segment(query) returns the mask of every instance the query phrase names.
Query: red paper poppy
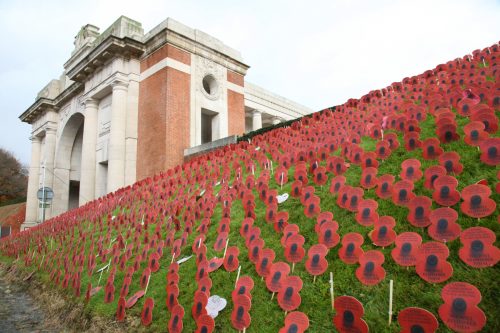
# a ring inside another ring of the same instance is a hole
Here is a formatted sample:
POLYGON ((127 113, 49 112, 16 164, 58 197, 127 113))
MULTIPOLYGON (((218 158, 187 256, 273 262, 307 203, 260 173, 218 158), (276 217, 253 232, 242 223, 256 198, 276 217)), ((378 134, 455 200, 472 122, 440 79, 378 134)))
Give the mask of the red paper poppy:
POLYGON ((325 258, 326 254, 328 253, 328 249, 325 245, 321 244, 315 244, 309 248, 308 253, 308 258, 305 264, 307 270, 310 274, 315 276, 323 274, 326 270, 328 266, 328 262, 325 258))
POLYGON ((404 161, 403 161, 401 165, 402 166, 402 170, 400 174, 400 177, 405 180, 408 180, 414 182, 419 180, 422 176, 422 172, 420 169, 421 164, 419 160, 415 159, 408 159, 404 161))
POLYGON ((287 239, 284 254, 288 262, 295 263, 301 262, 305 254, 305 250, 304 250, 303 246, 305 239, 302 235, 298 234, 294 234, 287 239))
POLYGON ((465 282, 453 282, 446 285, 441 292, 441 296, 444 302, 439 308, 438 312, 441 319, 449 329, 459 332, 478 332, 483 328, 486 322, 486 317, 483 311, 477 306, 481 300, 481 295, 479 290, 474 286, 465 282))
POLYGON ((464 246, 459 251, 459 258, 467 264, 473 267, 478 268, 490 267, 496 265, 500 259, 500 251, 494 244, 496 240, 496 236, 494 232, 487 228, 481 227, 472 227, 463 231, 460 236, 460 240, 464 246))
POLYGON ((484 130, 486 125, 480 121, 472 121, 463 127, 465 135, 464 142, 471 146, 479 146, 481 142, 488 138, 489 134, 484 130))
POLYGON ((409 132, 404 135, 404 145, 406 150, 408 151, 412 151, 422 146, 422 143, 420 139, 420 133, 416 132, 409 132))
POLYGON ((396 247, 391 251, 391 255, 394 260, 398 265, 403 266, 415 266, 417 262, 418 249, 420 248, 420 244, 422 244, 422 237, 418 234, 414 232, 403 232, 397 236, 395 241, 396 247))
POLYGON ((246 238, 246 236, 253 225, 254 221, 254 219, 252 218, 247 218, 244 218, 240 229, 240 234, 241 236, 246 238))
POLYGON ((369 235, 372 241, 376 246, 380 246, 384 247, 389 245, 393 243, 396 237, 396 232, 392 229, 396 224, 396 222, 392 216, 381 216, 375 226, 374 230, 369 233, 369 235))
POLYGON ((265 245, 265 241, 261 238, 257 238, 251 242, 248 248, 248 256, 250 261, 255 264, 258 260, 261 252, 263 248, 265 245))
POLYGON ((387 140, 383 140, 377 142, 375 150, 377 158, 385 160, 387 158, 391 155, 391 148, 390 144, 387 140))
POLYGON ((375 152, 371 151, 367 151, 363 153, 361 159, 361 165, 363 169, 370 167, 378 168, 379 164, 378 160, 375 158, 377 157, 375 152))
POLYGON ((358 187, 353 187, 348 190, 347 194, 349 199, 347 202, 346 208, 350 211, 353 212, 357 212, 358 208, 359 202, 363 200, 363 197, 364 191, 362 188, 358 187))
POLYGON ((360 184, 363 188, 368 189, 370 189, 376 186, 377 182, 377 175, 378 169, 377 169, 373 167, 368 167, 364 169, 363 170, 361 176, 360 184))
POLYGON ((436 138, 427 138, 422 144, 422 150, 424 159, 428 160, 432 160, 437 158, 443 153, 443 149, 440 147, 440 143, 438 139, 436 138))
POLYGON ((344 176, 340 175, 333 178, 332 179, 330 189, 330 193, 334 195, 337 194, 344 185, 346 183, 346 179, 344 176))
POLYGON ((283 231, 283 235, 280 241, 282 246, 284 247, 286 246, 286 242, 289 237, 295 234, 299 233, 299 229, 298 225, 294 224, 289 224, 287 225, 286 225, 283 231))
POLYGON ((471 121, 478 121, 482 122, 485 126, 485 131, 491 134, 497 133, 498 129, 498 119, 493 111, 486 109, 482 109, 473 113, 470 117, 471 121))
POLYGON ((267 205, 265 216, 265 219, 267 223, 274 223, 278 209, 278 205, 277 204, 267 205))
POLYGON ((281 186, 284 184, 286 184, 288 181, 288 170, 283 166, 279 166, 275 171, 274 175, 276 183, 281 186))
POLYGON ((309 319, 305 313, 297 311, 295 311, 288 314, 285 319, 285 326, 279 330, 279 333, 303 333, 308 329, 309 325, 309 319))
POLYGON ((104 303, 109 303, 113 302, 114 298, 115 288, 113 282, 109 281, 106 285, 105 288, 105 298, 104 303))
POLYGON ((197 329, 194 333, 211 333, 214 331, 215 325, 214 319, 209 315, 207 314, 203 314, 199 316, 197 322, 196 320, 197 325, 197 329))
MULTIPOLYGON (((316 233, 319 233, 322 225, 327 222, 334 222, 333 219, 333 213, 329 211, 323 211, 325 212, 321 212, 317 217, 317 220, 314 228, 316 233)), ((337 225, 337 230, 338 228, 338 223, 337 225)))
POLYGON ((424 173, 424 186, 425 188, 433 190, 434 188, 434 181, 440 176, 446 175, 447 174, 446 170, 443 166, 439 165, 433 165, 426 169, 424 173))
POLYGON ((236 298, 239 295, 245 295, 252 299, 251 292, 251 291, 254 287, 254 282, 252 278, 248 276, 242 276, 237 280, 235 288, 232 293, 232 298, 234 302, 236 298))
POLYGON ((343 237, 341 242, 342 246, 338 253, 339 257, 344 263, 349 264, 353 264, 357 263, 360 255, 364 252, 361 247, 364 241, 364 239, 362 235, 358 233, 348 233, 343 237))
POLYGON ((333 156, 327 159, 327 171, 337 176, 344 174, 347 169, 347 167, 344 158, 337 156, 333 156))
POLYGON ((485 217, 490 215, 494 212, 496 208, 496 204, 494 200, 489 197, 491 193, 491 189, 487 186, 479 184, 473 184, 466 187, 462 190, 461 194, 463 201, 460 206, 462 212, 467 215, 474 218, 480 218, 485 217))
POLYGON ((297 170, 296 168, 294 175, 295 182, 296 181, 300 181, 302 184, 304 186, 308 184, 308 178, 307 171, 305 170, 297 170))
POLYGON ((378 197, 382 199, 386 199, 392 196, 392 188, 395 178, 394 176, 389 174, 385 174, 385 175, 380 176, 377 181, 377 186, 376 191, 375 191, 378 197))
POLYGON ((449 279, 453 273, 453 268, 450 263, 445 260, 449 255, 449 249, 445 244, 437 242, 427 242, 420 246, 417 257, 416 270, 417 273, 421 278, 430 283, 440 283, 449 279))
POLYGON ((145 301, 141 315, 141 321, 142 325, 146 326, 150 325, 152 321, 152 317, 154 306, 154 300, 151 298, 147 298, 145 301))
POLYGON ((328 177, 326 173, 326 168, 322 166, 318 166, 314 171, 313 176, 314 183, 320 186, 321 186, 325 185, 328 180, 328 177))
POLYGON ((452 176, 445 175, 437 178, 434 182, 434 191, 432 197, 435 202, 442 206, 452 206, 459 202, 460 198, 460 193, 456 189, 458 182, 456 178, 452 176))
POLYGON ((333 322, 337 330, 342 333, 348 333, 352 332, 367 333, 368 331, 368 327, 366 323, 362 318, 364 312, 363 305, 355 298, 351 296, 341 296, 336 298, 334 302, 334 306, 336 313, 333 319, 333 322))
POLYGON ((119 322, 123 321, 125 318, 125 316, 126 302, 124 297, 120 297, 117 306, 116 317, 119 322))
POLYGON ((437 130, 436 128, 437 135, 441 143, 449 143, 457 140, 461 137, 456 133, 457 126, 453 119, 453 123, 445 123, 438 125, 437 130))
POLYGON ((297 198, 301 197, 302 193, 302 182, 298 180, 296 180, 291 184, 291 188, 290 195, 295 198, 297 198))
POLYGON ((175 305, 171 312, 170 321, 169 319, 168 327, 168 331, 171 333, 179 333, 183 331, 183 319, 185 312, 183 307, 179 304, 175 305))
POLYGON ((274 230, 279 233, 281 233, 285 228, 288 224, 288 220, 289 216, 288 212, 284 211, 280 211, 282 212, 277 213, 275 220, 273 224, 274 230))
POLYGON ((132 307, 136 304, 137 300, 141 298, 145 294, 144 290, 140 290, 138 291, 126 301, 126 309, 128 309, 132 307))
POLYGON ((410 201, 407 206, 409 210, 409 213, 407 217, 408 220, 413 226, 421 228, 428 226, 431 222, 429 216, 431 210, 432 204, 432 200, 426 196, 417 196, 410 201))
POLYGON ((160 257, 157 252, 152 252, 149 258, 149 267, 151 271, 151 272, 155 272, 159 270, 159 263, 160 257))
POLYGON ((471 99, 467 98, 462 98, 457 104, 457 113, 462 116, 464 117, 468 117, 471 116, 472 112, 472 106, 478 103, 474 103, 471 99))
POLYGON ((301 302, 301 298, 299 293, 302 288, 303 283, 300 277, 296 276, 287 276, 282 283, 282 287, 278 293, 277 298, 278 303, 282 310, 287 311, 292 311, 296 309, 300 306, 301 302))
POLYGON ((208 262, 207 260, 202 260, 197 266, 197 270, 195 278, 196 278, 196 281, 198 281, 208 275, 209 271, 208 262))
POLYGON ((302 204, 305 205, 307 201, 313 197, 315 192, 315 188, 312 186, 307 186, 302 188, 302 194, 300 199, 302 204))
POLYGON ((336 202, 339 207, 346 209, 348 204, 349 200, 348 192, 352 189, 352 187, 348 185, 343 185, 345 186, 341 187, 337 195, 337 199, 336 202))
POLYGON ((460 174, 461 173, 463 169, 463 165, 459 162, 460 158, 460 156, 457 152, 453 151, 449 152, 445 152, 441 155, 439 157, 439 162, 446 170, 448 174, 452 173, 456 174, 460 174))
POLYGON ((238 295, 234 300, 234 305, 231 317, 232 326, 237 330, 241 331, 249 327, 251 322, 251 318, 249 312, 251 305, 251 301, 249 297, 245 295, 238 295))
POLYGON ((206 297, 210 297, 210 292, 212 285, 212 281, 210 277, 208 276, 206 276, 198 281, 198 286, 197 291, 205 292, 204 293, 208 296, 206 297))
POLYGON ((272 264, 270 268, 269 273, 266 278, 266 285, 268 289, 272 292, 277 292, 281 289, 283 280, 290 272, 290 266, 283 262, 278 262, 272 264))
POLYGON ((324 222, 319 229, 318 236, 318 240, 319 244, 323 244, 324 245, 329 249, 335 247, 338 243, 340 239, 340 235, 336 233, 338 229, 338 223, 334 221, 327 221, 329 222, 324 222))
POLYGON ((378 204, 375 200, 371 199, 365 199, 359 203, 357 212, 355 217, 357 222, 361 225, 368 226, 372 225, 377 222, 379 218, 379 214, 377 212, 378 204))
POLYGON ((239 264, 239 258, 238 260, 239 252, 239 248, 236 246, 231 246, 227 248, 227 249, 223 264, 226 271, 231 272, 235 271, 238 268, 239 264))
POLYGON ((220 266, 222 266, 224 260, 225 259, 221 258, 214 257, 208 261, 208 265, 207 272, 209 273, 214 271, 220 268, 220 266))
POLYGON ((304 213, 305 217, 306 215, 308 218, 312 218, 316 216, 321 212, 320 203, 320 198, 317 196, 313 195, 310 199, 309 198, 305 204, 304 213))
POLYGON ((269 275, 271 267, 275 258, 275 254, 274 250, 267 248, 266 248, 262 250, 262 251, 258 261, 257 262, 255 266, 256 266, 256 270, 259 276, 265 278, 269 275))
POLYGON ((249 248, 251 243, 256 239, 257 239, 260 237, 261 231, 259 227, 257 227, 253 226, 249 231, 245 239, 245 244, 247 248, 249 248))
POLYGON ((401 333, 413 333, 417 332, 426 333, 432 333, 436 331, 439 326, 439 324, 437 320, 433 314, 427 310, 415 307, 409 307, 404 309, 398 313, 398 321, 400 325, 401 329, 401 333))
POLYGON ((389 143, 391 151, 393 151, 399 148, 399 142, 398 137, 396 133, 387 133, 386 135, 385 133, 384 141, 386 141, 389 143))
POLYGON ((123 281, 122 287, 120 291, 120 297, 125 297, 128 295, 129 289, 131 282, 131 277, 125 277, 123 281))
POLYGON ((172 311, 173 307, 178 304, 178 302, 179 288, 177 284, 170 284, 172 285, 167 285, 166 290, 167 296, 166 301, 166 305, 168 309, 168 310, 172 311))
POLYGON ((375 285, 381 282, 385 277, 385 271, 382 265, 385 260, 383 253, 379 251, 374 250, 370 250, 360 255, 358 261, 360 265, 356 270, 355 274, 359 281, 365 285, 375 285))
POLYGON ((409 203, 416 195, 412 192, 414 187, 414 183, 408 180, 402 180, 392 185, 392 199, 394 203, 399 206, 407 206, 409 203))
POLYGON ((458 213, 454 209, 447 207, 443 207, 432 211, 429 215, 429 217, 431 224, 428 229, 428 233, 433 239, 442 242, 446 242, 451 241, 457 238, 460 234, 461 228, 459 224, 455 223, 458 218, 458 213))
POLYGON ((482 141, 479 145, 481 152, 480 158, 482 162, 486 164, 491 166, 495 166, 500 164, 500 138, 489 138, 482 141))
POLYGON ((194 295, 194 300, 192 308, 192 315, 196 322, 200 316, 207 313, 206 310, 206 306, 208 302, 208 298, 206 294, 205 293, 200 291, 196 291, 194 295))

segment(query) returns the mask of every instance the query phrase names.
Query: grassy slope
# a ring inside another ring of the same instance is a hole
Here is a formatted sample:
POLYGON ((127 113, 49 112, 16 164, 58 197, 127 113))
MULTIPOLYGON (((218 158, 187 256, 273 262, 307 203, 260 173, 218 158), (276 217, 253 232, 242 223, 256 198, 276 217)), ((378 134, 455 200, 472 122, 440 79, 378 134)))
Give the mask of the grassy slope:
MULTIPOLYGON (((454 269, 453 277, 444 283, 434 285, 426 282, 417 275, 414 268, 407 269, 396 265, 389 254, 394 245, 382 249, 370 244, 368 233, 372 228, 363 227, 356 223, 353 213, 339 208, 329 192, 327 183, 323 188, 316 186, 316 194, 320 196, 322 211, 331 211, 340 226, 338 233, 342 236, 349 232, 359 232, 365 237, 364 250, 379 249, 385 254, 386 277, 380 284, 371 287, 363 286, 354 275, 357 265, 345 265, 337 256, 340 245, 330 250, 327 258, 329 262, 328 271, 333 271, 335 278, 335 295, 352 295, 362 302, 365 308, 365 319, 372 332, 398 332, 399 328, 395 318, 391 327, 387 327, 388 295, 389 279, 394 279, 394 313, 408 306, 424 307, 438 317, 437 310, 442 303, 440 293, 443 286, 452 281, 464 281, 477 285, 483 296, 480 306, 488 317, 484 332, 500 332, 497 303, 500 287, 496 282, 500 274, 500 268, 475 269, 466 265, 458 258, 458 251, 461 246, 459 239, 449 243, 450 255, 448 259, 454 269)), ((244 239, 238 234, 243 216, 241 201, 234 201, 231 212, 232 220, 229 245, 237 245, 240 250, 240 262, 242 266, 242 275, 249 275, 255 280, 255 286, 252 292, 253 304, 250 314, 253 320, 248 332, 276 332, 283 324, 284 314, 277 304, 276 298, 272 301, 264 283, 256 273, 252 263, 248 260, 244 239)), ((328 274, 319 277, 313 285, 311 276, 305 271, 304 261, 296 265, 294 273, 302 278, 304 286, 301 292, 302 303, 298 310, 305 312, 310 317, 310 332, 333 331, 333 313, 330 307, 328 274)), ((443 146, 446 151, 456 151, 460 153, 464 167, 463 173, 457 176, 460 191, 465 186, 484 178, 495 185, 497 168, 484 165, 478 167, 479 153, 475 147, 469 147, 460 140, 443 146)), ((161 269, 152 275, 147 296, 153 297, 156 303, 153 315, 153 323, 149 328, 139 327, 141 331, 166 331, 169 315, 165 306, 166 272, 171 259, 166 253, 161 260, 161 269)), ((230 320, 231 310, 231 295, 237 273, 228 273, 222 268, 210 274, 213 283, 211 294, 216 294, 228 299, 228 307, 220 313, 216 320, 216 332, 233 331, 230 320)), ((195 281, 196 265, 193 258, 180 266, 180 288, 179 303, 185 307, 184 327, 186 332, 195 331, 196 325, 191 316, 192 299, 197 286, 195 281)), ((289 211, 289 223, 300 225, 300 233, 306 238, 305 249, 318 241, 314 229, 315 219, 308 219, 303 213, 303 207, 298 199, 290 197, 285 203, 279 205, 279 210, 289 211)), ((281 236, 264 220, 265 206, 256 196, 256 225, 261 228, 265 246, 274 249, 277 256, 275 261, 285 261, 280 241, 281 236)), ((397 220, 396 232, 415 231, 422 235, 424 242, 432 241, 425 230, 417 230, 406 221, 408 209, 394 205, 391 200, 377 200, 379 204, 378 212, 380 216, 391 215, 397 220)), ((400 163, 408 158, 419 158, 422 162, 422 170, 438 162, 423 160, 420 150, 409 152, 401 146, 386 160, 380 164, 378 175, 389 173, 397 176, 401 170, 400 163)), ((118 297, 110 305, 103 302, 103 290, 85 306, 88 311, 112 317, 115 313, 118 297)), ((496 213, 479 221, 468 217, 460 213, 458 223, 465 229, 472 226, 481 225, 489 228, 499 235, 500 231, 496 213)), ((223 255, 214 251, 212 247, 216 237, 216 226, 221 216, 221 207, 219 203, 212 217, 212 224, 206 240, 208 259, 223 255)), ((347 183, 354 186, 359 184, 361 168, 353 164, 346 173, 347 183)), ((436 135, 432 116, 421 123, 422 139, 436 135)), ((142 262, 141 270, 134 275, 129 295, 139 290, 138 281, 146 262, 142 262)), ((90 280, 84 270, 81 286, 83 294, 89 280, 95 286, 100 275, 94 274, 90 280)), ((127 317, 139 317, 144 300, 140 300, 136 306, 127 312, 127 317)), ((191 254, 191 244, 197 233, 192 233, 182 251, 181 258, 191 254)), ((415 193, 430 196, 431 192, 423 187, 423 179, 415 183, 415 193)), ((375 150, 375 141, 365 136, 361 145, 366 150, 375 150)), ((115 281, 116 296, 119 292, 124 273, 117 270, 115 281)), ((375 190, 365 190, 365 198, 376 198, 375 190)), ((49 284, 49 275, 39 270, 38 276, 49 284)), ((279 192, 290 192, 290 181, 279 192)), ((458 125, 466 124, 466 119, 457 116, 458 125)), ((439 332, 448 332, 447 328, 440 322, 439 332)), ((493 193, 492 198, 499 203, 500 195, 493 193)), ((272 177, 270 187, 279 188, 272 177)), ((293 167, 289 172, 289 180, 293 179, 293 167)), ((105 284, 107 272, 103 275, 101 285, 105 284)), ((68 290, 61 290, 69 296, 73 293, 68 290)), ((458 133, 464 136, 460 125, 458 133)), ((93 227, 86 223, 88 231, 93 227)), ((104 266, 99 261, 98 268, 104 266)), ((454 209, 460 211, 457 204, 454 209)))

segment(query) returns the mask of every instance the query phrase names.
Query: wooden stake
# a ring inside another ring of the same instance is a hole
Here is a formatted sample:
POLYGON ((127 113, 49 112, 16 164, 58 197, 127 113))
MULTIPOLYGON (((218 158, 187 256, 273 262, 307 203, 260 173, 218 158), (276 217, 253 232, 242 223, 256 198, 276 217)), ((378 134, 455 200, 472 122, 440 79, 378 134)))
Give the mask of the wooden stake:
POLYGON ((272 293, 271 302, 273 300, 275 293, 275 292, 272 293))
POLYGON ((148 276, 148 281, 146 286, 144 296, 147 292, 150 280, 151 274, 148 276))
POLYGON ((101 278, 102 278, 102 274, 104 270, 101 270, 98 282, 97 286, 101 285, 100 284, 101 278))
POLYGON ((332 310, 334 310, 334 287, 333 276, 333 272, 330 272, 330 286, 331 302, 332 310))
POLYGON ((390 326, 392 322, 392 317, 393 299, 393 280, 390 280, 390 284, 389 289, 390 287, 389 294, 389 310, 388 315, 389 313, 388 325, 390 326))
POLYGON ((292 267, 291 272, 293 274, 295 266, 295 263, 292 263, 292 267))
POLYGON ((171 263, 173 263, 175 254, 174 252, 172 255, 171 263))
POLYGON ((241 270, 241 264, 238 268, 237 276, 236 278, 235 285, 235 289, 237 285, 237 282, 239 279, 240 274, 241 270))
POLYGON ((224 260, 225 258, 228 246, 229 238, 227 238, 224 251, 223 258, 224 260))
POLYGON ((316 279, 316 275, 314 275, 313 279, 313 283, 315 283, 316 279))

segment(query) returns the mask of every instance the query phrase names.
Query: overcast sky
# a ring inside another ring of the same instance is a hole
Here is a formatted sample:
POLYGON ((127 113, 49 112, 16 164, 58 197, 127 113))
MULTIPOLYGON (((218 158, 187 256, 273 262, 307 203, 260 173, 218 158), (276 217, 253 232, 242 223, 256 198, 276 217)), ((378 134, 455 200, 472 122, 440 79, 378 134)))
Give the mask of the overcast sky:
POLYGON ((29 163, 31 152, 29 137, 31 126, 21 122, 17 117, 33 103, 37 93, 53 78, 58 78, 73 48, 73 38, 84 24, 91 23, 100 27, 102 32, 122 14, 142 23, 146 33, 167 17, 171 17, 191 27, 202 30, 241 52, 244 60, 250 67, 246 79, 265 88, 316 110, 343 103, 349 98, 357 98, 374 89, 382 88, 407 76, 416 75, 439 64, 491 45, 500 40, 500 1, 474 0, 365 1, 331 0, 322 1, 226 0, 195 1, 145 0, 28 1, 0 0, 0 38, 2 45, 0 56, 0 146, 12 151, 23 163, 29 163))

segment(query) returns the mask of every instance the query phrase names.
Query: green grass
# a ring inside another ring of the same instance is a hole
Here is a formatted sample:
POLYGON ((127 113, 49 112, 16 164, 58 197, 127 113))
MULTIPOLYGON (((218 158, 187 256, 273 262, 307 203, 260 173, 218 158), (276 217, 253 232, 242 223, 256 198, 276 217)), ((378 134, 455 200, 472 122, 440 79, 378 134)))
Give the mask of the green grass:
MULTIPOLYGON (((454 269, 454 274, 448 281, 438 284, 427 283, 416 274, 413 267, 408 269, 398 266, 392 259, 390 252, 394 246, 382 248, 372 245, 367 234, 374 228, 361 226, 355 221, 354 214, 337 206, 327 184, 322 187, 316 186, 316 193, 321 199, 321 211, 331 211, 340 227, 338 232, 342 236, 350 232, 358 232, 364 236, 365 242, 362 247, 365 251, 376 249, 385 254, 386 277, 379 285, 369 287, 362 285, 353 274, 359 265, 346 265, 338 257, 339 245, 329 251, 327 257, 329 264, 328 271, 313 283, 313 277, 306 272, 303 262, 296 265, 294 273, 302 278, 304 286, 301 292, 302 303, 298 310, 307 314, 310 320, 309 332, 324 332, 333 330, 329 291, 329 271, 334 272, 335 296, 348 295, 353 296, 363 303, 365 310, 364 318, 372 332, 400 332, 396 318, 399 311, 410 306, 422 307, 430 311, 439 319, 437 312, 442 302, 440 292, 445 284, 456 281, 465 281, 477 286, 483 295, 479 307, 488 315, 484 332, 500 332, 500 321, 498 314, 499 285, 500 269, 497 265, 491 268, 477 269, 468 266, 459 259, 458 254, 461 244, 459 238, 447 244, 450 250, 449 261, 454 269), (387 326, 389 283, 390 279, 394 280, 394 313, 392 326, 387 326)), ((241 275, 250 275, 256 284, 252 292, 252 307, 250 313, 253 320, 248 332, 276 332, 283 326, 284 315, 275 298, 271 302, 271 295, 248 259, 244 239, 238 234, 244 216, 241 201, 235 200, 232 206, 229 246, 238 245, 240 252, 241 275)), ((458 190, 481 179, 487 179, 490 185, 496 184, 496 174, 499 168, 478 164, 479 154, 478 149, 466 145, 461 139, 441 146, 447 151, 458 151, 465 171, 455 177, 459 180, 458 190)), ((170 317, 165 305, 166 274, 171 258, 167 247, 161 260, 160 270, 152 275, 146 297, 152 297, 155 301, 152 325, 146 328, 141 326, 138 331, 165 331, 170 317)), ((210 274, 213 284, 210 294, 222 296, 228 300, 228 305, 215 320, 217 332, 233 331, 230 317, 232 309, 231 293, 234 287, 237 272, 229 273, 221 268, 210 274)), ((179 303, 185 308, 184 329, 188 333, 197 329, 191 314, 192 299, 197 286, 195 279, 196 266, 194 257, 180 266, 180 288, 179 303)), ((318 241, 314 228, 316 220, 307 218, 303 213, 303 206, 298 199, 291 197, 279 206, 279 210, 289 212, 289 223, 297 224, 306 241, 303 247, 307 249, 318 241)), ((425 230, 415 228, 407 222, 408 209, 394 205, 391 200, 380 200, 376 197, 374 188, 366 191, 364 197, 377 199, 379 216, 392 215, 397 222, 395 232, 415 231, 419 233, 425 242, 432 241, 425 230)), ((421 150, 405 151, 402 135, 399 134, 400 147, 387 159, 379 164, 378 175, 393 174, 398 181, 402 162, 409 158, 418 158, 422 163, 422 171, 439 162, 423 160, 421 150)), ((265 241, 265 246, 276 251, 276 261, 286 261, 280 241, 281 236, 264 219, 265 207, 254 190, 256 198, 256 219, 254 224, 262 229, 261 236, 265 241)), ((105 305, 103 289, 84 306, 87 314, 93 313, 112 319, 116 310, 120 288, 125 274, 117 269, 115 280, 115 301, 105 305)), ((500 227, 497 221, 498 210, 490 216, 479 221, 461 214, 458 204, 453 207, 459 212, 458 222, 463 229, 479 225, 489 228, 499 235, 500 227)), ((222 208, 218 203, 211 218, 212 223, 206 238, 207 258, 222 256, 222 252, 216 253, 213 248, 217 234, 216 229, 222 215, 222 208)), ((430 115, 421 124, 421 139, 435 136, 434 118, 430 115)), ((353 163, 346 173, 347 183, 358 187, 362 169, 353 163)), ((79 300, 83 303, 87 283, 97 284, 99 273, 88 277, 84 268, 81 281, 82 295, 79 300)), ((290 192, 294 170, 293 166, 288 173, 289 182, 281 189, 271 176, 270 187, 278 189, 279 193, 290 192)), ((130 288, 129 297, 139 289, 139 278, 148 261, 144 260, 139 271, 135 273, 130 288)), ((88 254, 90 243, 90 238, 84 244, 65 242, 60 250, 83 247, 88 254)), ((431 196, 432 192, 423 187, 423 178, 415 183, 414 194, 431 196)), ((183 249, 180 257, 191 255, 191 245, 197 233, 193 231, 183 249)), ((139 317, 144 301, 143 297, 133 309, 127 310, 127 317, 139 317)), ((374 150, 376 141, 365 136, 360 146, 366 150, 374 150)), ((84 231, 93 232, 95 237, 101 235, 88 220, 80 224, 84 231)), ((54 285, 49 279, 49 273, 44 270, 38 270, 37 277, 49 285, 54 285)), ((463 137, 462 127, 468 120, 457 115, 458 133, 463 137)), ((136 209, 140 206, 154 206, 155 197, 143 202, 138 202, 136 209)), ((441 320, 438 332, 450 332, 441 320)), ((109 274, 105 271, 100 284, 104 286, 109 274)), ((71 295, 72 291, 54 287, 64 294, 71 295)), ((120 206, 113 211, 115 215, 125 212, 120 206)), ((500 195, 494 193, 491 197, 498 203, 500 195)), ((12 258, 0 257, 0 261, 12 261, 12 258)), ((149 227, 150 235, 155 228, 154 224, 149 227)), ((98 260, 97 269, 105 265, 98 260)), ((156 221, 163 221, 164 216, 158 216, 156 221)), ((167 233, 162 229, 163 239, 167 233)), ((80 235, 76 231, 75 240, 80 235)), ((113 230, 112 238, 117 235, 113 230)), ((261 171, 257 166, 256 173, 261 171)), ((131 329, 124 325, 123 329, 131 329)))

